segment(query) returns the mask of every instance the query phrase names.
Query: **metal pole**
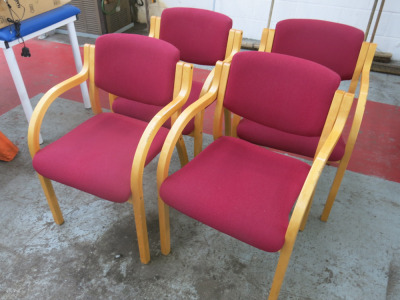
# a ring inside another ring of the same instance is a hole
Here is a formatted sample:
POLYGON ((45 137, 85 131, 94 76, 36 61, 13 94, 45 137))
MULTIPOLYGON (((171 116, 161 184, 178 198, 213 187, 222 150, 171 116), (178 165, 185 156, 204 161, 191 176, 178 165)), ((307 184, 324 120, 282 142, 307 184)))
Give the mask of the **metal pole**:
POLYGON ((147 29, 149 32, 150 28, 150 22, 149 9, 149 5, 148 0, 145 0, 145 7, 146 17, 147 29))
POLYGON ((377 29, 380 19, 383 9, 384 4, 385 2, 385 0, 382 0, 380 7, 379 12, 377 16, 377 17, 374 28, 370 41, 372 43, 374 39, 377 29))
POLYGON ((267 28, 270 28, 270 24, 271 22, 272 16, 274 5, 274 0, 271 0, 271 4, 270 8, 268 21, 267 28))
POLYGON ((217 0, 213 0, 213 11, 215 11, 216 1, 217 0))
POLYGON ((371 12, 367 27, 365 33, 364 41, 366 41, 369 33, 370 27, 372 23, 372 22, 375 12, 377 6, 378 0, 375 0, 371 12))

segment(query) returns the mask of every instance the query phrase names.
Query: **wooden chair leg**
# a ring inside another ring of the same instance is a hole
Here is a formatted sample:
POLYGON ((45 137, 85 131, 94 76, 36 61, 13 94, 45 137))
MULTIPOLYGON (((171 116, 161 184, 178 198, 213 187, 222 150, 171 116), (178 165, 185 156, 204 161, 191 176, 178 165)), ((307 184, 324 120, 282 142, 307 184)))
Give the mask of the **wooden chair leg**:
POLYGON ((313 193, 311 196, 311 198, 308 204, 307 209, 305 213, 301 223, 300 226, 300 231, 304 231, 308 218, 311 208, 312 204, 315 194, 315 189, 313 193))
POLYGON ((140 259, 143 264, 149 263, 150 259, 150 254, 148 236, 145 211, 143 196, 143 190, 139 190, 133 198, 133 206, 135 222, 139 249, 140 259))
POLYGON ((194 136, 194 156, 197 156, 202 150, 203 137, 201 131, 199 134, 194 136))
POLYGON ((269 295, 268 300, 274 300, 278 299, 278 298, 281 288, 285 275, 287 267, 289 263, 294 244, 295 240, 291 241, 286 241, 283 247, 280 251, 280 254, 277 266, 271 287, 269 295))
POLYGON ((202 110, 195 118, 195 126, 193 134, 194 138, 194 156, 196 156, 202 151, 203 135, 203 131, 202 133, 204 114, 204 110, 202 110))
POLYGON ((159 223, 160 231, 161 253, 164 255, 168 255, 170 252, 170 231, 169 210, 169 206, 163 202, 160 196, 159 195, 158 199, 159 223))
POLYGON ((349 160, 349 158, 344 157, 340 163, 339 165, 333 182, 326 202, 323 212, 320 219, 325 222, 327 221, 334 202, 341 184, 342 180, 348 164, 349 160))
POLYGON ((49 206, 53 216, 53 218, 56 224, 60 225, 64 223, 64 221, 61 210, 60 209, 57 198, 55 194, 53 186, 51 180, 42 176, 38 174, 39 179, 43 190, 47 200, 49 206))
POLYGON ((231 112, 229 110, 225 109, 224 108, 224 112, 225 128, 225 136, 231 136, 231 112))
POLYGON ((185 144, 182 136, 179 137, 176 147, 179 156, 181 167, 182 167, 188 163, 188 156, 185 144))

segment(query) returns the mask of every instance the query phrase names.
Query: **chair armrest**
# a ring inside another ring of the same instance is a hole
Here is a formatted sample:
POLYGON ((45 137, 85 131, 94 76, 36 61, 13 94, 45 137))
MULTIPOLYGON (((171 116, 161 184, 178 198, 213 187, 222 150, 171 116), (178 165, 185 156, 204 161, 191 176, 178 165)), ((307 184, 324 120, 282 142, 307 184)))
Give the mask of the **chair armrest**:
POLYGON ((40 130, 42 123, 44 117, 47 111, 50 106, 60 95, 74 87, 79 85, 84 82, 89 78, 89 45, 85 45, 84 52, 84 63, 81 71, 76 75, 56 85, 46 92, 44 96, 40 100, 36 106, 33 112, 29 123, 28 132, 28 144, 31 156, 33 157, 40 149, 39 138, 40 130))
MULTIPOLYGON (((232 35, 233 35, 232 40, 232 48, 229 53, 222 62, 225 63, 229 63, 231 62, 234 55, 240 51, 241 47, 242 37, 243 33, 241 30, 237 30, 231 29, 232 35)), ((200 95, 200 97, 204 95, 210 88, 212 83, 215 71, 215 67, 209 74, 206 79, 203 85, 200 95)))
POLYGON ((361 125, 364 113, 368 95, 370 70, 377 45, 375 44, 370 44, 367 52, 365 62, 361 73, 360 88, 359 94, 358 96, 356 110, 355 109, 353 120, 348 138, 346 143, 345 156, 341 160, 349 159, 352 153, 361 125))
POLYGON ((275 29, 264 28, 262 34, 258 51, 265 52, 271 52, 274 37, 275 33, 275 29))
POLYGON ((191 119, 195 117, 199 113, 206 108, 213 102, 214 102, 217 96, 222 69, 223 63, 219 61, 216 65, 215 70, 215 75, 211 87, 207 93, 199 99, 186 108, 181 114, 175 122, 167 136, 161 151, 158 166, 157 173, 157 177, 158 189, 164 180, 167 176, 172 155, 174 148, 182 134, 183 129, 184 129, 191 119))
POLYGON ((345 92, 341 90, 337 90, 334 96, 323 128, 317 147, 314 157, 314 159, 316 158, 322 146, 325 142, 334 125, 338 115, 345 93, 345 92))
POLYGON ((159 40, 160 28, 161 17, 151 16, 150 23, 149 37, 155 38, 159 40))
POLYGON ((176 98, 174 99, 154 116, 149 123, 144 131, 138 144, 132 164, 131 175, 131 188, 133 197, 135 201, 135 195, 139 195, 143 193, 137 192, 142 190, 142 181, 146 158, 151 145, 154 138, 161 127, 171 116, 180 110, 189 97, 192 83, 193 65, 179 61, 178 66, 180 65, 182 69, 182 77, 183 79, 181 88, 176 98))
POLYGON ((316 186, 323 169, 327 162, 342 133, 348 117, 354 96, 355 95, 347 92, 344 96, 336 121, 328 137, 318 153, 313 163, 309 173, 306 179, 292 214, 286 235, 286 239, 291 238, 295 238, 299 229, 304 216, 307 210, 316 186))

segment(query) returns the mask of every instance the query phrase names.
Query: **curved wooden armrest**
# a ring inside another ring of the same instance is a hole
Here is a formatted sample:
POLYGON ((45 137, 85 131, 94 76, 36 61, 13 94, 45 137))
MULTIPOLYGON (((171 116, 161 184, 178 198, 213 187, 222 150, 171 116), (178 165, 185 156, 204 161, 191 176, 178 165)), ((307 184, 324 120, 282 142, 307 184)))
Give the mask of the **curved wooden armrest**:
POLYGON ((314 157, 314 159, 316 158, 322 146, 325 142, 334 125, 338 115, 344 96, 346 92, 345 92, 341 90, 337 90, 334 95, 333 100, 330 107, 320 138, 314 157))
POLYGON ((352 93, 345 93, 339 112, 334 125, 328 137, 318 153, 314 161, 301 191, 293 212, 286 235, 286 238, 295 238, 300 227, 300 225, 307 210, 310 199, 311 200, 313 193, 323 169, 339 139, 342 133, 348 117, 354 96, 352 93))
POLYGON ((149 37, 155 38, 159 40, 160 28, 161 17, 151 16, 150 20, 150 24, 149 37))
POLYGON ((89 76, 89 45, 85 45, 84 52, 84 64, 81 71, 76 75, 56 85, 46 92, 44 96, 40 100, 36 106, 34 110, 29 123, 28 132, 28 144, 31 156, 33 157, 40 149, 39 138, 40 130, 42 123, 44 117, 47 111, 50 106, 60 95, 74 87, 79 85, 87 80, 89 76))
POLYGON ((264 28, 262 33, 259 47, 258 51, 265 52, 271 52, 273 41, 275 33, 275 29, 264 28))
POLYGON ((183 69, 182 74, 183 81, 182 82, 181 88, 176 98, 167 105, 156 114, 149 123, 144 131, 138 144, 132 164, 131 175, 131 189, 134 200, 136 195, 141 194, 136 191, 141 191, 142 185, 143 173, 148 152, 155 137, 162 125, 174 114, 180 110, 187 100, 191 91, 193 68, 191 64, 180 62, 179 63, 183 69))
MULTIPOLYGON (((364 65, 361 73, 360 88, 358 100, 363 106, 366 103, 368 94, 370 77, 370 71, 372 63, 377 46, 377 44, 370 44, 366 55, 365 63, 364 65)), ((355 116, 357 113, 356 111, 355 116)))
POLYGON ((223 62, 217 62, 215 69, 215 75, 211 87, 207 93, 198 100, 193 103, 184 110, 175 122, 166 138, 162 149, 160 155, 157 172, 157 178, 158 188, 167 176, 172 155, 174 149, 176 144, 181 136, 183 130, 192 118, 194 117, 200 112, 209 106, 216 99, 219 86, 220 77, 221 75, 223 62))
MULTIPOLYGON (((232 47, 228 54, 227 54, 225 59, 221 62, 225 63, 229 63, 231 62, 234 55, 240 51, 241 47, 242 38, 243 32, 240 30, 231 29, 232 35, 233 35, 232 40, 232 47)), ((203 85, 200 95, 200 97, 207 93, 211 86, 214 76, 215 72, 215 68, 213 68, 213 69, 209 74, 206 79, 203 85)))
POLYGON ((357 101, 357 105, 355 110, 353 119, 349 135, 346 142, 345 156, 341 160, 346 160, 350 159, 361 125, 367 101, 369 86, 369 82, 370 70, 377 45, 375 44, 370 44, 366 55, 365 62, 363 68, 361 72, 360 89, 357 101))
POLYGON ((231 62, 233 56, 241 50, 241 46, 243 34, 243 31, 241 30, 237 30, 231 29, 234 30, 233 38, 233 42, 231 51, 226 56, 224 61, 222 62, 231 62))

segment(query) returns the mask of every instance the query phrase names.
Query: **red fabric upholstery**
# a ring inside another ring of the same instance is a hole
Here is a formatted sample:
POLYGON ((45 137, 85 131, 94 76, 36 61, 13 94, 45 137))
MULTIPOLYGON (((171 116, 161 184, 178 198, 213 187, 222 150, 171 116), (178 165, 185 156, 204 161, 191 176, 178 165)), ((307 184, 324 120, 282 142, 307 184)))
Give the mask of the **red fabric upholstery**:
MULTIPOLYGON (((158 106, 146 104, 119 97, 114 102, 112 107, 114 112, 120 114, 124 115, 144 121, 149 122, 154 116, 158 111, 162 109, 162 106, 158 106)), ((195 81, 193 81, 190 95, 182 110, 198 99, 203 83, 195 81)), ((192 132, 194 128, 194 118, 189 123, 184 129, 183 134, 188 134, 192 132)), ((164 127, 169 128, 171 127, 169 119, 164 125, 164 127)))
POLYGON ((278 251, 283 245, 290 212, 299 194, 310 168, 306 163, 268 150, 239 139, 228 137, 221 137, 204 150, 184 167, 167 178, 161 186, 160 193, 162 198, 168 205, 197 220, 231 236, 260 249, 270 252, 278 251))
POLYGON ((307 136, 319 136, 322 131, 334 94, 340 82, 340 77, 333 71, 319 64, 299 58, 275 53, 251 52, 240 52, 233 57, 224 101, 224 105, 233 112, 253 121, 285 132, 307 136))
POLYGON ((347 25, 320 20, 300 19, 290 19, 278 22, 276 26, 275 35, 273 43, 272 52, 286 54, 314 61, 327 67, 335 71, 340 75, 342 80, 351 79, 353 74, 364 37, 364 33, 358 29, 347 25))
POLYGON ((151 38, 144 36, 129 34, 110 34, 101 36, 96 40, 95 57, 95 82, 98 87, 108 92, 121 97, 152 105, 164 106, 172 100, 176 65, 180 58, 179 50, 172 45, 164 41, 151 38))
POLYGON ((170 8, 163 10, 161 17, 160 34, 160 39, 167 41, 177 47, 181 53, 181 59, 188 62, 206 65, 214 65, 219 60, 224 60, 229 32, 232 27, 232 21, 229 17, 219 13, 207 10, 191 8, 186 8, 178 7, 176 8, 170 8))
MULTIPOLYGON (((237 128, 237 133, 239 137, 253 143, 276 149, 309 157, 314 157, 320 137, 309 137, 291 134, 268 127, 246 119, 242 119, 237 128)), ((330 157, 330 161, 338 161, 342 159, 346 146, 343 138, 340 138, 330 157)))
POLYGON ((147 122, 149 122, 153 118, 155 114, 161 110, 163 106, 152 105, 139 102, 120 97, 118 97, 113 103, 112 108, 114 112, 119 114, 124 115, 147 122))
MULTIPOLYGON (((137 145, 148 123, 113 113, 103 113, 95 116, 77 127, 58 140, 40 150, 33 158, 33 166, 38 173, 48 178, 108 200, 116 202, 124 202, 128 200, 131 194, 130 185, 130 176, 132 164, 137 145)), ((168 130, 162 127, 153 142, 147 157, 146 163, 150 162, 160 151, 168 130)))

